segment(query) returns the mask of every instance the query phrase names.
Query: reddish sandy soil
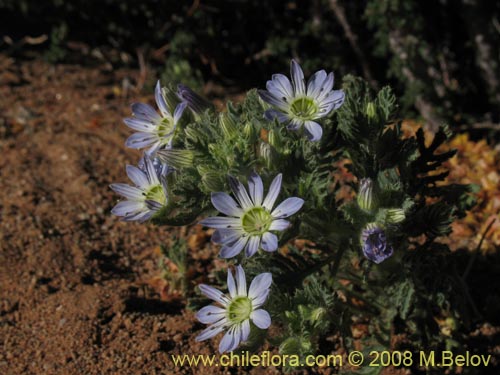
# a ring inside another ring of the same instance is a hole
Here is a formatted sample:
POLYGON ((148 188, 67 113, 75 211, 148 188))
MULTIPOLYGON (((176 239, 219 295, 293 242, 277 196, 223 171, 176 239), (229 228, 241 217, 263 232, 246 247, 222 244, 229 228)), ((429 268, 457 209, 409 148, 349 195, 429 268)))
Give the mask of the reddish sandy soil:
MULTIPOLYGON (((112 70, 100 66, 48 65, 38 60, 21 63, 0 55, 0 363, 0 374, 140 374, 237 373, 270 374, 281 373, 280 368, 225 369, 217 368, 173 368, 170 354, 216 354, 216 342, 195 343, 194 338, 203 326, 194 320, 194 314, 179 303, 165 303, 147 282, 158 273, 156 248, 179 230, 160 228, 149 224, 123 223, 109 213, 117 198, 107 186, 113 182, 126 182, 125 165, 136 163, 140 153, 124 148, 124 141, 129 133, 120 119, 128 115, 131 101, 151 101, 152 95, 145 96, 132 90, 125 92, 126 82, 137 82, 138 71, 112 70)), ((203 248, 207 238, 202 236, 194 245, 203 248)), ((331 373, 336 371, 328 369, 319 372, 331 373)))
MULTIPOLYGON (((135 93, 123 94, 123 82, 136 80, 138 71, 110 71, 100 67, 88 68, 64 65, 53 66, 37 61, 20 64, 0 55, 0 224, 0 374, 148 374, 191 373, 189 368, 173 370, 169 355, 173 353, 214 354, 215 347, 208 343, 199 344, 194 341, 195 333, 203 327, 194 321, 192 312, 184 309, 182 305, 163 302, 146 283, 158 270, 154 249, 174 232, 148 224, 122 223, 109 212, 117 198, 107 186, 112 182, 126 182, 125 165, 136 163, 140 153, 126 150, 123 143, 129 133, 120 119, 128 114, 131 100, 148 100, 135 93)), ((204 373, 220 373, 219 369, 203 369, 204 373)))

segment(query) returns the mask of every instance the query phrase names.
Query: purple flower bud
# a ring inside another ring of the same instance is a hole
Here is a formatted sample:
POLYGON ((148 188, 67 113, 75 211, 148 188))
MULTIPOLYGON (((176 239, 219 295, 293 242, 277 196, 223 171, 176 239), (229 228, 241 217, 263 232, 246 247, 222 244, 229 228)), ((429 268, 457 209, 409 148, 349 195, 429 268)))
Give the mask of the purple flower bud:
POLYGON ((394 251, 392 245, 388 243, 384 230, 375 224, 368 224, 362 232, 361 237, 362 247, 365 257, 377 264, 381 263, 383 261, 392 255, 394 251))
POLYGON ((178 84, 177 96, 184 102, 188 104, 186 105, 196 114, 201 114, 208 108, 212 107, 212 104, 192 90, 191 88, 182 84, 178 84))

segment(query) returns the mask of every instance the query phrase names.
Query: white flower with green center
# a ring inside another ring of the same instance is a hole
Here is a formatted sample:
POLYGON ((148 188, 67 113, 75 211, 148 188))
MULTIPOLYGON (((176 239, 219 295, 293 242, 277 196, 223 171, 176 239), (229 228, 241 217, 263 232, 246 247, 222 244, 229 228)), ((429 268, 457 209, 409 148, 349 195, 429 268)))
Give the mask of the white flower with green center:
POLYGON ((303 72, 299 64, 295 60, 291 60, 291 75, 292 81, 282 74, 274 74, 271 80, 267 81, 266 87, 267 91, 263 90, 259 90, 259 94, 262 99, 274 107, 266 111, 265 116, 270 120, 276 119, 281 123, 286 123, 289 130, 297 131, 303 127, 309 140, 314 141, 319 141, 323 133, 322 126, 315 121, 328 115, 331 111, 340 107, 344 101, 344 94, 343 90, 332 90, 334 83, 334 76, 332 72, 328 74, 323 70, 316 72, 309 80, 306 85, 303 72))
POLYGON ((302 206, 305 200, 293 197, 287 199, 272 210, 281 189, 282 174, 277 175, 272 182, 268 193, 264 200, 263 180, 256 173, 252 173, 248 181, 249 193, 239 181, 230 176, 230 186, 236 200, 224 192, 212 193, 211 198, 212 203, 216 209, 228 217, 210 217, 199 222, 208 227, 218 229, 213 233, 212 241, 223 245, 219 256, 226 258, 234 257, 244 249, 247 257, 251 257, 260 249, 270 252, 277 250, 278 246, 278 237, 272 232, 285 230, 291 224, 285 218, 295 214, 302 206))
POLYGON ((247 292, 245 273, 241 266, 236 266, 235 277, 229 270, 227 281, 229 296, 210 286, 202 284, 198 286, 203 294, 222 306, 211 305, 203 307, 196 315, 197 319, 202 323, 211 325, 196 337, 196 341, 202 341, 213 337, 225 330, 226 332, 219 344, 219 353, 234 351, 240 343, 247 340, 251 330, 250 321, 261 329, 267 329, 272 322, 268 312, 260 308, 264 304, 268 297, 273 276, 269 273, 261 273, 253 279, 247 292))
POLYGON ((124 123, 132 129, 138 131, 128 138, 125 144, 128 147, 136 149, 148 148, 147 153, 152 156, 158 149, 170 147, 176 126, 187 104, 184 102, 179 103, 172 113, 162 92, 159 80, 155 89, 155 99, 160 111, 160 116, 151 105, 140 103, 135 103, 131 106, 134 117, 124 119, 124 123))
POLYGON ((111 211, 114 215, 121 216, 124 221, 138 221, 143 222, 149 219, 167 203, 167 191, 166 180, 163 168, 159 168, 155 166, 153 162, 146 154, 142 161, 143 169, 128 165, 126 171, 128 176, 136 186, 131 186, 127 184, 119 183, 111 184, 110 188, 127 199, 119 202, 111 211))

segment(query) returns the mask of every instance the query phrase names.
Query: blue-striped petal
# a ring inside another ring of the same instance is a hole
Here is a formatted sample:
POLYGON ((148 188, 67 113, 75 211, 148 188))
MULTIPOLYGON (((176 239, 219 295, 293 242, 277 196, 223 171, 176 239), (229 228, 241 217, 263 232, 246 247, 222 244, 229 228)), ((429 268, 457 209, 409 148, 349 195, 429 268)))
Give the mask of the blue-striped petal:
POLYGON ((277 237, 274 233, 267 232, 263 234, 261 242, 261 248, 266 251, 271 252, 277 250, 278 246, 278 242, 277 237))
POLYGON ((248 179, 249 190, 250 196, 255 206, 259 206, 262 204, 264 191, 262 179, 261 178, 257 173, 253 172, 250 176, 249 181, 248 179))
POLYGON ((278 174, 273 180, 271 184, 267 195, 265 199, 264 198, 263 206, 269 210, 270 212, 281 190, 282 174, 278 174))
POLYGON ((256 326, 262 329, 268 329, 271 323, 271 319, 269 314, 267 311, 260 309, 253 311, 250 316, 251 319, 256 326))
POLYGON ((231 258, 235 256, 241 252, 245 246, 248 240, 248 237, 240 237, 237 241, 230 245, 227 244, 222 247, 219 255, 223 258, 231 258))
POLYGON ((260 237, 258 236, 251 236, 249 240, 246 247, 245 251, 245 255, 248 257, 250 257, 254 255, 257 251, 259 247, 260 239, 260 237))
POLYGON ((209 305, 204 307, 197 312, 196 317, 201 323, 207 324, 211 324, 219 321, 225 317, 226 310, 220 307, 213 305, 209 305))
POLYGON ((229 228, 237 229, 241 229, 241 220, 237 218, 227 217, 210 217, 205 219, 204 219, 199 222, 201 224, 208 227, 218 229, 231 229, 229 228))
POLYGON ((281 218, 285 218, 292 215, 298 211, 304 205, 304 200, 300 198, 294 197, 290 197, 292 198, 288 198, 278 205, 271 213, 273 217, 278 219, 281 218))
POLYGON ((144 199, 143 192, 142 190, 137 188, 138 187, 133 187, 129 185, 121 183, 110 184, 110 188, 117 193, 128 199, 133 200, 139 200, 143 201, 144 199))
POLYGON ((322 127, 317 123, 313 121, 306 121, 304 125, 305 132, 307 137, 310 141, 318 141, 322 138, 323 131, 322 127))
POLYGON ((294 90, 294 95, 295 97, 299 96, 304 95, 306 94, 306 90, 304 76, 302 69, 298 63, 294 60, 292 60, 291 63, 291 73, 292 83, 294 90))
POLYGON ((139 119, 148 120, 154 123, 156 123, 161 120, 161 118, 155 110, 154 108, 147 104, 141 103, 136 103, 132 104, 132 111, 135 117, 139 119))
POLYGON ((211 193, 211 201, 214 207, 220 212, 224 214, 229 216, 240 217, 243 215, 243 210, 239 207, 237 203, 231 196, 226 193, 222 192, 211 193))

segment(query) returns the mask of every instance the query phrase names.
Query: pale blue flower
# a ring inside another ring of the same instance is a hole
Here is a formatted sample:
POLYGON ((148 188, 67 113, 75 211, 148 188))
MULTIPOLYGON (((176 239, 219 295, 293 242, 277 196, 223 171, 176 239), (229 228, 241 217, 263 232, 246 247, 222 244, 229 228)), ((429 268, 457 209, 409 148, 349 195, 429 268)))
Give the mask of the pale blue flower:
POLYGON ((110 184, 111 189, 125 198, 126 200, 121 201, 110 211, 115 215, 122 217, 124 221, 136 221, 143 222, 149 219, 159 210, 167 204, 167 190, 166 179, 162 168, 158 168, 150 158, 145 155, 142 161, 143 169, 129 165, 125 168, 128 176, 135 186, 121 183, 110 184))
POLYGON ((261 329, 267 329, 271 323, 271 319, 269 313, 261 308, 268 298, 272 281, 272 276, 269 272, 260 274, 253 279, 247 293, 246 278, 243 268, 238 264, 234 277, 230 270, 228 274, 227 283, 229 295, 224 294, 219 290, 207 285, 202 284, 198 287, 205 296, 219 303, 221 306, 211 305, 203 307, 196 315, 199 322, 211 325, 201 332, 195 339, 199 342, 211 338, 224 331, 226 332, 219 344, 219 353, 230 352, 236 349, 240 343, 247 340, 251 330, 250 321, 261 329))
POLYGON ((168 105, 161 88, 160 82, 158 80, 155 90, 155 97, 157 105, 160 111, 159 115, 154 108, 147 104, 139 103, 135 103, 131 106, 134 117, 124 119, 124 123, 132 129, 137 131, 128 138, 125 144, 128 147, 138 149, 148 148, 147 153, 152 156, 159 149, 163 147, 170 147, 173 136, 178 122, 187 104, 184 102, 179 103, 172 113, 168 105))
POLYGON ((314 141, 319 141, 323 133, 322 126, 315 121, 328 115, 331 111, 340 107, 344 101, 344 94, 343 90, 333 90, 334 80, 333 72, 328 74, 323 70, 316 72, 309 80, 306 84, 303 72, 299 64, 295 60, 291 60, 291 82, 284 74, 274 74, 271 80, 267 81, 266 86, 267 90, 259 90, 260 98, 275 108, 266 111, 265 116, 270 120, 276 119, 281 123, 286 123, 289 130, 297 131, 303 127, 309 140, 314 141))
POLYGON ((236 178, 230 177, 230 186, 236 200, 224 192, 212 193, 211 198, 212 203, 217 210, 228 216, 224 217, 210 217, 199 222, 208 227, 217 229, 213 235, 212 241, 222 244, 220 256, 224 258, 234 257, 244 249, 247 257, 251 257, 260 249, 269 252, 277 250, 278 246, 278 238, 273 232, 286 230, 291 223, 284 219, 299 211, 305 200, 293 197, 287 199, 273 209, 281 188, 282 174, 277 175, 271 184, 267 195, 264 199, 264 191, 262 179, 256 173, 252 173, 248 181, 248 193, 244 186, 236 178))

